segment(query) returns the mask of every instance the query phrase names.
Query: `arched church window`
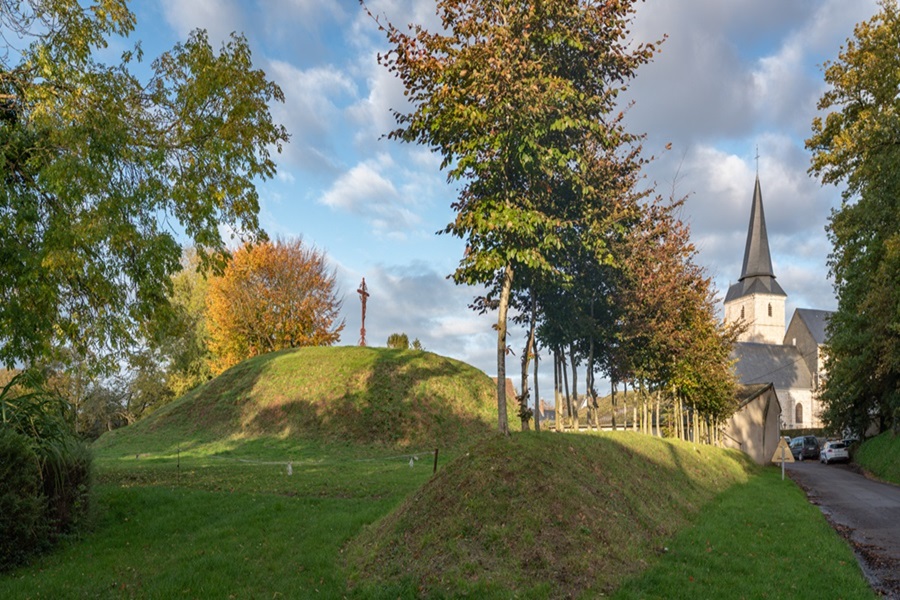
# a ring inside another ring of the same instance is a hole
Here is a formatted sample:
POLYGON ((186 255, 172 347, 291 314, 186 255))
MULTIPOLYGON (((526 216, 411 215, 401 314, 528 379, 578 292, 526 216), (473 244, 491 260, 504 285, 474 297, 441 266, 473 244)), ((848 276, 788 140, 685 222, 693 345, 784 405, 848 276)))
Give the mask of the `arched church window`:
POLYGON ((770 302, 768 305, 768 316, 771 317, 772 317, 772 306, 770 302))
POLYGON ((795 408, 795 424, 799 424, 803 423, 803 405, 798 403, 795 408))

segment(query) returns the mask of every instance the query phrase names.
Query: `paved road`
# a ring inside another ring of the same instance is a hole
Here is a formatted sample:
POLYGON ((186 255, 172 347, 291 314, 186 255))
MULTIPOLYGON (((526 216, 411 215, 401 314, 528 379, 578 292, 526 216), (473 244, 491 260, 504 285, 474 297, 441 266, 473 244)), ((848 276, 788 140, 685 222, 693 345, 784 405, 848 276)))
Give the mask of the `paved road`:
POLYGON ((816 461, 807 461, 785 464, 787 474, 805 490, 811 502, 819 506, 829 521, 853 546, 861 565, 873 588, 885 597, 900 600, 900 487, 871 480, 856 472, 852 466, 840 464, 824 465, 816 461))

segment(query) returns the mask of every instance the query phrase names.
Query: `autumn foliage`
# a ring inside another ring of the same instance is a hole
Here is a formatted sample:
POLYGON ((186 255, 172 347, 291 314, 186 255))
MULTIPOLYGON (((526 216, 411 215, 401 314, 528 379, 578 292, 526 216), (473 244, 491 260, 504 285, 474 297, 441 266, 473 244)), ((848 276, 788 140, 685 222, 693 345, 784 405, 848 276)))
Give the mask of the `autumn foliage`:
POLYGON ((246 245, 237 250, 222 275, 210 279, 207 300, 207 315, 210 332, 210 349, 215 357, 212 367, 216 374, 247 358, 285 348, 307 346, 327 346, 338 341, 345 323, 337 321, 341 303, 336 296, 335 274, 328 268, 324 253, 304 245, 298 240, 266 242, 255 245, 246 245))

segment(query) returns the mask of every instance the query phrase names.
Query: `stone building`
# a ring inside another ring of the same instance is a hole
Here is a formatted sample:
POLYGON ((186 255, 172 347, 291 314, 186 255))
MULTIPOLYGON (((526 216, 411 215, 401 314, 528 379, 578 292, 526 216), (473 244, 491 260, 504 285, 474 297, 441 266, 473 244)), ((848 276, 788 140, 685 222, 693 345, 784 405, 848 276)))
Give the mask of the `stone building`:
POLYGON ((821 428, 818 393, 825 376, 821 350, 825 337, 829 311, 809 309, 796 309, 786 329, 785 324, 785 307, 787 295, 776 280, 770 253, 760 183, 757 175, 753 194, 747 238, 741 275, 738 281, 729 287, 724 301, 724 318, 726 323, 743 321, 747 327, 738 340, 733 351, 738 379, 742 385, 772 384, 782 409, 782 429, 821 428))

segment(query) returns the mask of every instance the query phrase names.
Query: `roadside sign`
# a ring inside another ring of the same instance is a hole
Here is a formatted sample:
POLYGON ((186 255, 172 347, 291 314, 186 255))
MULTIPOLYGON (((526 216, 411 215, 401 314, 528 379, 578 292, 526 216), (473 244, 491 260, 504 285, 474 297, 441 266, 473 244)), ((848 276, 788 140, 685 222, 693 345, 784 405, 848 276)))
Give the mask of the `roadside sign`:
POLYGON ((784 462, 791 463, 795 462, 789 447, 785 439, 781 436, 779 443, 771 460, 774 463, 780 463, 784 462))
POLYGON ((780 437, 778 445, 772 458, 772 462, 781 465, 782 480, 784 480, 785 472, 784 474, 785 468, 784 466, 786 462, 794 463, 794 459, 789 447, 784 437, 780 437))

